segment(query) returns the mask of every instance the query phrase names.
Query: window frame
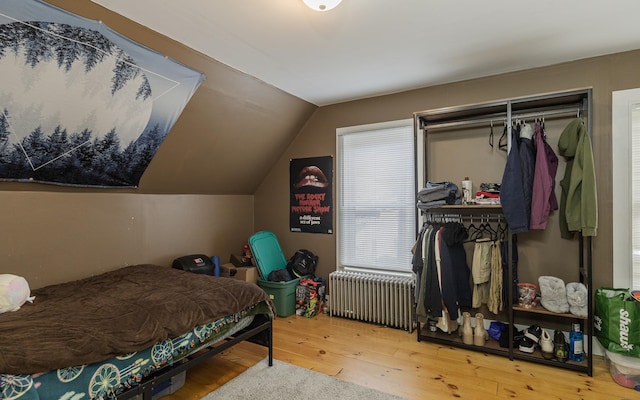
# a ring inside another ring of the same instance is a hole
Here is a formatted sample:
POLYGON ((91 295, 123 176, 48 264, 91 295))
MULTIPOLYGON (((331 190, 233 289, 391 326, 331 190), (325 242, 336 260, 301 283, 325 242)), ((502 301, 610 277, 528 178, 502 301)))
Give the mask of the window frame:
POLYGON ((613 269, 613 286, 619 288, 631 288, 640 286, 640 282, 634 282, 633 278, 634 272, 633 260, 632 215, 631 189, 633 176, 631 163, 632 141, 632 114, 634 105, 640 105, 640 89, 629 89, 612 92, 612 181, 613 197, 612 201, 613 243, 612 259, 613 269))
MULTIPOLYGON (((336 128, 336 172, 335 176, 336 198, 336 269, 343 271, 353 271, 404 276, 414 275, 409 264, 406 270, 401 271, 394 269, 371 268, 360 266, 343 265, 341 262, 341 245, 343 233, 341 227, 341 212, 340 208, 343 200, 342 185, 343 178, 342 173, 343 157, 344 157, 341 138, 346 135, 365 132, 407 127, 411 127, 413 134, 413 162, 415 182, 414 183, 414 194, 417 193, 418 185, 423 174, 423 169, 419 165, 422 159, 419 155, 422 148, 420 144, 420 135, 416 135, 415 124, 414 119, 403 119, 390 121, 336 128)), ((415 228, 413 234, 417 238, 418 230, 418 210, 416 206, 413 209, 413 217, 415 228)), ((411 248, 406 249, 410 252, 411 248)))

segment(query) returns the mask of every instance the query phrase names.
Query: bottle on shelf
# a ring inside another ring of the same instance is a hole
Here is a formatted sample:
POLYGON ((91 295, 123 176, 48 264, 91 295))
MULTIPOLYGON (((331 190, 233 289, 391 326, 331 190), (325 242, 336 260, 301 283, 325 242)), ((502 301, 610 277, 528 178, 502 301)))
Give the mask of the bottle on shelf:
POLYGON ((580 329, 580 323, 574 323, 572 331, 570 333, 570 344, 569 359, 573 361, 580 362, 583 360, 584 356, 583 338, 583 334, 580 329))
POLYGON ((463 181, 461 186, 462 192, 462 203, 466 205, 467 204, 471 204, 472 200, 472 181, 468 178, 470 177, 465 177, 463 181))

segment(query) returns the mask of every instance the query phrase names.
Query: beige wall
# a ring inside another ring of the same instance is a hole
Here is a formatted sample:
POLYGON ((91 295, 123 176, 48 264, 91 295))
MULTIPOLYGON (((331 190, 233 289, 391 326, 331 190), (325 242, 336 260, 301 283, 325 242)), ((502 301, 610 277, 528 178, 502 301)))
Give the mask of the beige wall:
POLYGON ((192 253, 218 254, 226 261, 231 252, 237 253, 253 231, 253 193, 264 176, 317 107, 255 78, 234 69, 108 10, 89 0, 48 0, 50 4, 87 18, 101 21, 124 36, 204 73, 207 77, 188 104, 144 174, 138 188, 118 189, 75 188, 33 183, 0 182, 0 253, 2 257, 1 273, 12 273, 25 276, 33 288, 77 278, 135 263, 152 263, 167 265, 176 257, 192 253))
MULTIPOLYGON (((640 87, 640 75, 636 71, 640 61, 640 51, 624 53, 481 79, 455 83, 318 108, 280 92, 255 79, 241 74, 103 9, 88 0, 50 0, 55 4, 91 18, 101 19, 123 33, 152 48, 167 49, 170 56, 204 71, 209 78, 191 101, 142 179, 141 188, 109 191, 0 182, 1 227, 0 246, 3 262, 0 272, 24 275, 34 287, 81 277, 125 265, 146 262, 168 265, 176 257, 197 251, 224 256, 236 251, 255 230, 274 230, 287 256, 299 248, 308 248, 320 255, 319 274, 326 277, 335 267, 335 235, 291 233, 288 226, 289 214, 288 168, 290 158, 335 155, 335 129, 341 127, 410 118, 415 111, 588 87, 593 87, 594 103, 593 149, 597 167, 600 213, 600 228, 594 244, 595 286, 610 284, 612 279, 611 114, 611 90, 640 87), (249 118, 247 112, 260 110, 257 118, 249 118), (247 121, 258 121, 258 127, 246 127, 247 121), (202 193, 184 195, 163 193, 202 193), (271 147, 254 143, 270 143, 271 147)), ((534 235, 530 240, 530 259, 539 266, 554 258, 536 259, 544 251, 551 255, 574 254, 575 243, 534 235)))
MULTIPOLYGON (((640 51, 634 51, 498 76, 455 83, 329 106, 318 109, 266 178, 255 195, 256 229, 272 229, 278 236, 287 255, 298 248, 307 248, 320 255, 319 274, 325 276, 334 269, 336 256, 335 235, 292 233, 288 230, 288 167, 290 158, 330 155, 336 155, 335 141, 336 128, 412 117, 413 112, 445 107, 589 87, 593 87, 593 148, 597 171, 599 211, 599 234, 594 240, 594 283, 595 287, 612 284, 612 259, 611 130, 611 91, 640 87, 640 74, 636 71, 640 61, 640 51)), ((563 270, 574 269, 563 262, 556 262, 554 255, 572 254, 570 261, 577 263, 576 243, 558 239, 553 234, 528 234, 530 244, 539 258, 535 261, 539 267, 538 273, 564 274, 563 270), (543 258, 538 254, 545 252, 543 258)), ((474 147, 461 149, 460 159, 464 159, 464 151, 472 152, 474 147)), ((556 222, 548 230, 558 228, 556 222)))
POLYGON ((32 289, 115 269, 122 266, 146 263, 170 266, 174 258, 189 254, 220 255, 225 262, 231 252, 238 253, 253 230, 253 196, 174 195, 155 195, 100 193, 0 192, 1 215, 0 253, 3 257, 0 272, 25 276, 32 289))

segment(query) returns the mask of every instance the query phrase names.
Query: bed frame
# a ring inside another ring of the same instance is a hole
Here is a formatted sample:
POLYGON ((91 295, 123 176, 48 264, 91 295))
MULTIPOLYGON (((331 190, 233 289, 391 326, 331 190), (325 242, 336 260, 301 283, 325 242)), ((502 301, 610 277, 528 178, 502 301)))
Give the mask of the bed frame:
POLYGON ((139 384, 117 395, 116 400, 122 400, 131 399, 138 395, 142 395, 142 400, 152 400, 152 393, 153 389, 175 376, 197 365, 231 347, 245 340, 250 342, 259 344, 268 348, 268 365, 273 366, 273 330, 272 319, 268 315, 260 314, 255 317, 253 322, 246 328, 224 340, 186 357, 172 365, 161 369, 142 380, 139 384))

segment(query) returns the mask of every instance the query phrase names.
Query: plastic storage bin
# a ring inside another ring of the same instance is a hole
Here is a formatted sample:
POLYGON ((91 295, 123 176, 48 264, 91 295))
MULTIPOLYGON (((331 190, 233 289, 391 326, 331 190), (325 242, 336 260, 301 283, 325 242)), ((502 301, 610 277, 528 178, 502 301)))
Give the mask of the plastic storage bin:
POLYGON ((296 289, 300 278, 298 278, 288 282, 273 282, 259 279, 258 284, 269 296, 273 301, 276 311, 276 315, 283 317, 289 316, 295 313, 296 305, 295 307, 296 299, 296 289))
POLYGON ((640 391, 640 358, 632 357, 627 356, 611 352, 605 349, 606 360, 609 365, 611 375, 614 381, 622 386, 635 389, 640 391))
POLYGON ((249 244, 257 267, 260 275, 257 284, 269 295, 273 302, 276 309, 276 315, 282 317, 286 317, 295 313, 295 291, 300 279, 299 278, 286 282, 276 282, 268 281, 267 278, 272 271, 279 269, 286 268, 287 262, 276 236, 272 231, 262 231, 254 234, 249 238, 249 244))
MULTIPOLYGON (((166 380, 159 383, 152 389, 152 400, 155 400, 160 398, 174 393, 178 390, 185 384, 186 376, 186 370, 166 380)), ((138 394, 131 399, 135 400, 142 400, 142 394, 138 394)))

